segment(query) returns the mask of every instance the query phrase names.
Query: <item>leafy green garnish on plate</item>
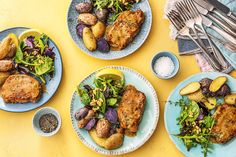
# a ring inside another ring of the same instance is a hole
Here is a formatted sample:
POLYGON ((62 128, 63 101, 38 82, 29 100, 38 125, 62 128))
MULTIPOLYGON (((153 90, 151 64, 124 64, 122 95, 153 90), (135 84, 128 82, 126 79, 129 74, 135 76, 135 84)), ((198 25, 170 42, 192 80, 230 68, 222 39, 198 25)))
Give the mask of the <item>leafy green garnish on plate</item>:
POLYGON ((81 101, 84 105, 86 105, 90 106, 93 110, 98 111, 102 114, 104 114, 106 111, 108 107, 115 107, 119 102, 121 98, 122 93, 123 93, 125 81, 123 80, 118 80, 99 78, 95 78, 94 81, 94 87, 90 85, 85 85, 82 87, 77 87, 77 92, 80 97, 81 101))
POLYGON ((181 108, 180 116, 177 118, 178 124, 179 126, 180 124, 180 133, 176 135, 175 136, 181 139, 186 147, 188 151, 193 147, 196 147, 197 145, 201 145, 202 151, 204 155, 204 157, 206 157, 208 152, 210 152, 210 148, 211 144, 210 139, 213 135, 214 136, 211 132, 211 130, 215 122, 210 112, 206 111, 196 102, 195 101, 191 101, 184 97, 184 98, 180 99, 176 104, 180 106, 181 108))
POLYGON ((100 10, 104 9, 108 9, 111 10, 112 13, 108 20, 110 22, 114 22, 121 12, 128 10, 129 10, 133 7, 133 3, 135 2, 128 1, 130 2, 118 0, 93 0, 93 4, 96 9, 100 10))
POLYGON ((16 65, 21 65, 18 67, 24 67, 24 71, 25 70, 36 77, 38 77, 45 85, 46 81, 45 76, 50 76, 51 78, 51 75, 54 71, 54 55, 55 55, 51 48, 49 48, 48 41, 49 39, 47 35, 43 34, 42 35, 34 37, 31 36, 21 41, 20 45, 17 49, 16 54, 14 58, 14 61, 18 64, 16 65), (47 52, 46 54, 46 50, 47 48, 47 52))

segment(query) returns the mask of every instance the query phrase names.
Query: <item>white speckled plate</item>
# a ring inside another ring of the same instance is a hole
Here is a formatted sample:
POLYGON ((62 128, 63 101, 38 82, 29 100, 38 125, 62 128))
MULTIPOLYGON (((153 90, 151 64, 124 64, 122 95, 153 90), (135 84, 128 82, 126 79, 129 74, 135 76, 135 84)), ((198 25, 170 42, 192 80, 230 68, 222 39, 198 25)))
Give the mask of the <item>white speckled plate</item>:
MULTIPOLYGON (((119 66, 109 66, 109 68, 114 68, 119 70, 123 72, 125 76, 126 84, 131 84, 135 86, 139 90, 143 92, 146 96, 146 104, 142 120, 139 126, 139 129, 135 137, 129 137, 125 136, 123 145, 120 148, 112 150, 107 150, 97 145, 92 139, 87 131, 83 129, 78 129, 77 122, 74 116, 75 112, 84 105, 81 102, 79 96, 75 91, 72 97, 70 109, 71 118, 73 127, 81 141, 88 147, 97 152, 102 154, 109 155, 118 155, 123 154, 134 151, 143 145, 151 136, 155 130, 158 121, 159 115, 159 105, 157 96, 155 90, 148 80, 147 80, 140 74, 135 71, 125 67, 119 66)), ((95 75, 97 71, 102 70, 100 69, 91 74, 82 81, 78 86, 83 86, 84 84, 88 84, 92 85, 95 75)), ((103 69, 108 67, 104 67, 103 69)))
POLYGON ((84 45, 82 39, 77 35, 76 30, 78 15, 79 15, 75 9, 75 5, 81 2, 84 2, 84 0, 72 0, 68 10, 67 21, 68 28, 71 36, 74 41, 81 50, 89 55, 94 57, 97 58, 105 60, 112 60, 122 58, 131 54, 136 51, 139 47, 141 47, 147 38, 151 29, 152 21, 152 14, 150 5, 148 0, 140 0, 142 1, 136 4, 135 3, 133 10, 141 9, 144 12, 145 16, 145 20, 138 35, 135 38, 133 42, 129 44, 126 48, 120 51, 111 51, 107 53, 103 53, 98 51, 94 51, 92 52, 88 50, 87 49, 84 45))

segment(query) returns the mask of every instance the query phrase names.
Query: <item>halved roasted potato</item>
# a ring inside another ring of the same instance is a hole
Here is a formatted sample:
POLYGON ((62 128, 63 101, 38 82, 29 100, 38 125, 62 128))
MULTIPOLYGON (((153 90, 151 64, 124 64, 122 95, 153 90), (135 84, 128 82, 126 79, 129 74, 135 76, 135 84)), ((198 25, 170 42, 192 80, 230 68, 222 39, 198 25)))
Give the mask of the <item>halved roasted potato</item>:
POLYGON ((226 103, 232 105, 236 105, 236 93, 235 93, 233 94, 232 94, 225 96, 224 100, 225 102, 226 103))
POLYGON ((215 108, 217 104, 217 101, 215 97, 211 97, 207 98, 207 100, 203 102, 204 104, 207 108, 207 109, 211 110, 215 108))
POLYGON ((209 90, 212 92, 216 92, 224 85, 227 80, 227 77, 223 76, 219 76, 221 77, 217 77, 215 80, 214 79, 210 85, 209 90))
POLYGON ((199 90, 201 86, 199 82, 192 82, 190 83, 186 86, 180 90, 180 95, 183 95, 181 96, 186 95, 187 95, 195 92, 199 90))
POLYGON ((98 137, 95 129, 91 129, 93 130, 89 131, 90 136, 91 136, 95 143, 104 148, 109 150, 118 148, 119 147, 123 144, 123 141, 124 135, 120 133, 116 133, 111 135, 110 137, 106 138, 102 138, 98 137))
POLYGON ((190 100, 198 102, 201 102, 205 100, 206 98, 203 94, 201 89, 197 91, 186 96, 190 99, 188 100, 190 100))

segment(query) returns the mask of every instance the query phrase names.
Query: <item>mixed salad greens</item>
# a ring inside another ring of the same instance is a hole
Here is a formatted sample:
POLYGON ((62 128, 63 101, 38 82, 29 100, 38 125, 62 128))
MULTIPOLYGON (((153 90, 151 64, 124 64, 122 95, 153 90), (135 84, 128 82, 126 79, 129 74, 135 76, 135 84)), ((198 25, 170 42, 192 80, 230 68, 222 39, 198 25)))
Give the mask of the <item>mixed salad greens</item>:
POLYGON ((94 111, 98 111, 100 115, 101 114, 105 114, 105 113, 109 107, 116 107, 116 106, 120 100, 124 89, 125 81, 123 80, 116 80, 108 78, 109 79, 103 78, 95 78, 94 81, 95 88, 89 85, 84 85, 82 88, 80 87, 77 88, 77 91, 80 97, 83 104, 87 106, 90 106, 94 111))
POLYGON ((180 133, 176 135, 175 136, 181 139, 186 147, 188 151, 193 147, 195 147, 199 144, 201 145, 203 154, 204 154, 204 157, 206 157, 208 152, 210 151, 210 144, 211 146, 210 138, 215 135, 211 134, 211 130, 214 125, 215 121, 212 116, 212 115, 209 111, 204 105, 205 104, 198 103, 194 101, 189 100, 187 97, 184 97, 178 101, 180 102, 175 103, 181 107, 181 111, 180 115, 177 119, 178 123, 179 126, 180 124, 180 133))
POLYGON ((42 83, 46 84, 46 77, 53 77, 54 69, 54 65, 55 53, 53 52, 53 48, 50 48, 48 44, 49 39, 47 35, 43 34, 39 35, 41 36, 35 36, 37 37, 30 36, 26 38, 22 41, 21 40, 20 45, 17 49, 16 54, 14 60, 16 64, 17 62, 17 68, 20 73, 29 74, 31 74, 38 78, 42 81, 42 83))
POLYGON ((124 10, 129 10, 134 6, 132 5, 136 2, 139 2, 139 0, 134 1, 128 0, 130 1, 124 0, 93 0, 94 6, 99 10, 105 9, 109 9, 112 14, 111 15, 108 20, 110 22, 114 22, 121 12, 126 11, 124 10))

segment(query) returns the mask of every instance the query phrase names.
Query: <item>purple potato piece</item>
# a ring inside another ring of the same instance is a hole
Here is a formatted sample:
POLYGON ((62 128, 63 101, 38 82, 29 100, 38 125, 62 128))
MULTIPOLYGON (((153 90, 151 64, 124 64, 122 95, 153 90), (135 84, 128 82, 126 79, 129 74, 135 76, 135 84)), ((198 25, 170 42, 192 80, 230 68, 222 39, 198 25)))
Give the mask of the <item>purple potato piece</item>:
POLYGON ((209 88, 211 83, 212 83, 213 80, 212 80, 208 78, 204 78, 202 79, 201 79, 199 83, 200 83, 202 88, 207 87, 205 88, 209 88))
POLYGON ((109 11, 106 9, 99 10, 99 9, 95 11, 95 14, 100 21, 106 22, 109 14, 109 11))
POLYGON ((108 108, 107 112, 105 114, 106 119, 111 123, 115 124, 116 122, 117 124, 118 116, 116 110, 112 108, 108 108))
POLYGON ((97 121, 97 119, 96 118, 92 118, 86 125, 84 128, 85 129, 89 131, 94 127, 97 121))
POLYGON ((216 96, 223 97, 231 93, 231 91, 230 87, 226 84, 225 84, 216 92, 216 96))
POLYGON ((89 109, 85 107, 81 108, 75 113, 75 118, 76 120, 80 120, 87 116, 89 109))
POLYGON ((76 29, 77 35, 79 35, 81 38, 83 35, 83 29, 87 26, 81 23, 77 25, 76 29))
POLYGON ((110 47, 108 43, 104 38, 101 38, 97 40, 97 49, 102 52, 109 52, 110 51, 110 47))
POLYGON ((88 13, 92 11, 93 7, 92 3, 87 2, 83 2, 78 4, 75 6, 77 12, 81 14, 82 13, 88 13))

